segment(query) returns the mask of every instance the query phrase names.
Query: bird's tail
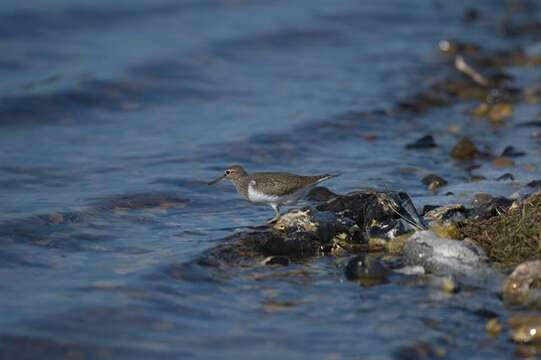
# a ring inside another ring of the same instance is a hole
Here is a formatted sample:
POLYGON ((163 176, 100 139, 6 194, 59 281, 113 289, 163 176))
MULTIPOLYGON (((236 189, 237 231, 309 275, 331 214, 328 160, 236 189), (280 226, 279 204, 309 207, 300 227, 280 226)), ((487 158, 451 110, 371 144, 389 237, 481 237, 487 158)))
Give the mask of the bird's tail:
POLYGON ((343 174, 339 172, 340 173, 326 174, 322 175, 320 179, 318 179, 316 183, 318 183, 334 178, 339 176, 343 174))

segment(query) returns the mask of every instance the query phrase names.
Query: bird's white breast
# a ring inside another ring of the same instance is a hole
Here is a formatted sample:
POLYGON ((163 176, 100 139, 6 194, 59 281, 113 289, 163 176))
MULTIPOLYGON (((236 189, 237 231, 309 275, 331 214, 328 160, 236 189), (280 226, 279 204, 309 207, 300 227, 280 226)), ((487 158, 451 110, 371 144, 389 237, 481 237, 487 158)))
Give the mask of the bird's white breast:
POLYGON ((255 181, 253 180, 249 183, 248 188, 248 197, 251 202, 258 203, 275 203, 280 202, 280 198, 279 196, 266 194, 256 190, 255 187, 255 181))

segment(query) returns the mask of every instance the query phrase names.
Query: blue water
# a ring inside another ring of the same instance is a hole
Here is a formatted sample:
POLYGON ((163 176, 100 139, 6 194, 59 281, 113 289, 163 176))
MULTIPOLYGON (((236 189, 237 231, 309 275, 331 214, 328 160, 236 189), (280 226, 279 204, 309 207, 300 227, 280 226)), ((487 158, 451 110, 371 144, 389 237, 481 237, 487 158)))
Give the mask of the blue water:
MULTIPOLYGON (((0 4, 0 77, 0 313, 0 353, 2 358, 163 358, 257 358, 386 359, 399 347, 422 340, 445 349, 453 359, 478 349, 485 357, 511 353, 511 346, 488 339, 474 310, 484 306, 500 312, 501 304, 485 290, 442 299, 431 287, 394 283, 367 289, 343 281, 340 259, 322 258, 280 269, 235 267, 214 272, 189 265, 225 236, 263 222, 273 214, 269 209, 247 205, 226 183, 210 188, 206 183, 231 163, 240 163, 250 171, 283 170, 306 174, 339 171, 344 174, 328 184, 333 190, 343 192, 369 186, 409 191, 420 204, 434 200, 419 179, 431 171, 462 184, 470 174, 461 166, 448 161, 446 148, 425 153, 403 151, 403 146, 430 131, 441 135, 439 141, 450 148, 456 137, 444 131, 451 123, 470 127, 467 116, 449 107, 426 115, 368 116, 373 111, 391 108, 398 101, 428 85, 442 59, 436 47, 441 39, 463 39, 497 47, 509 41, 494 35, 495 25, 488 15, 472 26, 464 26, 461 15, 471 4, 467 1, 450 2, 399 0, 376 2, 348 0, 248 1, 35 1, 0 4), (455 340, 465 332, 473 335, 455 340)), ((488 145, 502 147, 511 134, 473 124, 488 145)), ((484 14, 502 10, 501 1, 477 1, 484 14)), ((497 190, 509 196, 515 189, 510 185, 497 190)))

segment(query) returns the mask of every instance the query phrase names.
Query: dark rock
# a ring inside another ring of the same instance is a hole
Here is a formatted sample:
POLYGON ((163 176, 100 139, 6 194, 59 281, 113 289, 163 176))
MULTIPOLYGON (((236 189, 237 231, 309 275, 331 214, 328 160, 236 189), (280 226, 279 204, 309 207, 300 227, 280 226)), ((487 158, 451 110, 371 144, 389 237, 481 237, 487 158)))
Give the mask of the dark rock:
POLYGON ((536 188, 541 187, 541 180, 534 180, 528 183, 527 184, 528 187, 534 187, 536 188))
POLYGON ((514 181, 515 179, 515 177, 510 173, 506 173, 497 178, 497 181, 514 181))
POLYGON ((448 183, 446 180, 439 176, 434 174, 429 174, 422 179, 423 184, 427 185, 429 191, 434 191, 440 187, 443 186, 447 185, 448 183))
POLYGON ((306 198, 310 201, 318 202, 327 201, 337 196, 338 195, 334 193, 327 188, 325 187, 320 186, 313 188, 308 194, 306 198))
POLYGON ((387 276, 389 275, 390 271, 381 261, 370 255, 363 254, 352 257, 349 261, 345 269, 345 275, 348 280, 370 280, 379 283, 385 282, 387 276))
POLYGON ((320 253, 321 243, 314 233, 307 232, 297 232, 273 239, 271 239, 261 244, 260 249, 261 253, 268 255, 285 255, 294 256, 300 258, 310 257, 318 255, 320 253))
POLYGON ((272 256, 268 257, 262 261, 262 264, 265 265, 269 266, 274 265, 288 266, 289 264, 289 260, 287 257, 281 256, 272 256))
POLYGON ((451 155, 453 158, 461 160, 466 159, 471 159, 475 157, 479 152, 477 148, 473 142, 469 138, 465 137, 459 140, 451 150, 451 155))
POLYGON ((473 199, 474 207, 467 210, 466 214, 468 219, 472 219, 481 220, 488 219, 503 213, 509 209, 513 202, 512 200, 502 197, 494 197, 488 194, 476 194, 473 199))
POLYGON ((507 146, 502 152, 500 156, 503 157, 517 157, 524 156, 525 154, 525 152, 520 151, 515 148, 516 147, 511 146, 507 146))
POLYGON ((423 217, 424 216, 429 212, 433 210, 442 207, 439 205, 432 205, 426 204, 428 205, 424 205, 422 212, 423 217))
MULTIPOLYGON (((392 219, 399 220, 403 220, 403 222, 397 221, 393 223, 397 226, 403 226, 404 224, 408 231, 426 227, 423 221, 417 213, 409 197, 406 193, 392 192, 356 192, 344 196, 340 196, 318 206, 317 209, 321 211, 327 211, 336 213, 343 217, 351 218, 362 231, 368 233, 370 228, 382 223, 387 228, 392 219)), ((392 232, 392 236, 400 235, 403 231, 401 228, 396 231, 392 232)))
POLYGON ((433 148, 437 146, 432 135, 426 135, 415 141, 406 145, 406 149, 422 149, 433 148))

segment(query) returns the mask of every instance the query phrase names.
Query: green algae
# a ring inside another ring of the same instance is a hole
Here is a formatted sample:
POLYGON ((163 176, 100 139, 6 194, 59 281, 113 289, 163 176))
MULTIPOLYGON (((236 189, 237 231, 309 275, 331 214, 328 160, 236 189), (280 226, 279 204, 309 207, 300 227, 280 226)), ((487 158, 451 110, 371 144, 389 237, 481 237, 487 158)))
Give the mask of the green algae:
POLYGON ((460 225, 461 238, 468 238, 482 247, 488 255, 490 259, 505 267, 510 267, 522 262, 529 260, 541 259, 541 193, 537 193, 511 207, 508 211, 492 218, 485 220, 470 220, 466 221, 460 225))

